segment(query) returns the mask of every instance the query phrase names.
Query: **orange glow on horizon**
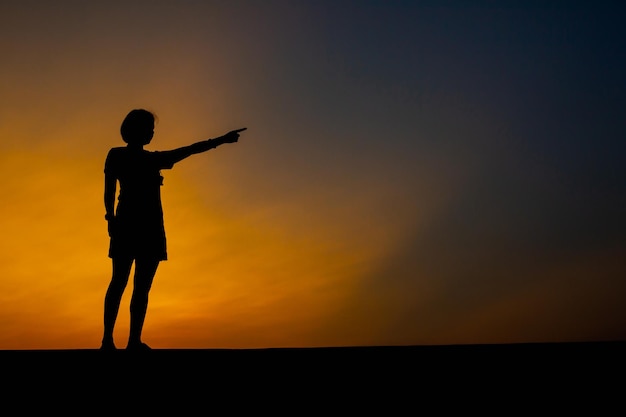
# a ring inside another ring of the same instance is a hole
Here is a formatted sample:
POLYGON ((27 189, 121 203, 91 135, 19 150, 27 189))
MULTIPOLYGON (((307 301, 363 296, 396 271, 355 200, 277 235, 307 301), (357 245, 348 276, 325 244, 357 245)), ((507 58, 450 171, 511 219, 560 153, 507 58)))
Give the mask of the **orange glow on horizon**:
MULTIPOLYGON (((163 193, 166 226, 170 257, 161 266, 155 279, 146 324, 146 337, 158 345, 172 347, 261 347, 279 344, 285 346, 313 345, 319 343, 305 330, 328 319, 357 284, 358 277, 371 267, 384 236, 377 242, 356 241, 341 230, 356 230, 346 223, 319 223, 312 218, 299 229, 292 226, 302 222, 301 213, 288 208, 221 207, 218 198, 205 196, 205 191, 174 172, 166 171, 163 193)), ((103 214, 101 158, 82 159, 66 155, 43 153, 14 152, 4 154, 0 165, 9 197, 2 209, 2 227, 11 238, 2 243, 1 253, 5 255, 0 293, 5 295, 0 311, 0 316, 11 317, 11 323, 0 339, 1 347, 11 349, 35 348, 92 347, 99 343, 104 292, 110 276, 110 261, 106 256, 108 241, 103 214)), ((132 286, 130 282, 120 310, 116 335, 119 344, 123 344, 128 330, 128 303, 132 286)), ((224 191, 215 188, 210 193, 217 196, 224 191)), ((333 344, 333 336, 327 336, 327 343, 333 344)))

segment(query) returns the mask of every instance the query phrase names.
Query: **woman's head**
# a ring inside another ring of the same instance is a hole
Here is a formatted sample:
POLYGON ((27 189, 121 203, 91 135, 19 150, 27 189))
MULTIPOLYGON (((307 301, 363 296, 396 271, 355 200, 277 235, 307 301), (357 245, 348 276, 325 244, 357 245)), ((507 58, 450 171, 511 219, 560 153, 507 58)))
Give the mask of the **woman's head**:
POLYGON ((149 111, 142 109, 135 109, 130 111, 122 122, 120 130, 122 138, 127 144, 142 145, 146 145, 150 142, 154 134, 155 117, 154 114, 149 111))

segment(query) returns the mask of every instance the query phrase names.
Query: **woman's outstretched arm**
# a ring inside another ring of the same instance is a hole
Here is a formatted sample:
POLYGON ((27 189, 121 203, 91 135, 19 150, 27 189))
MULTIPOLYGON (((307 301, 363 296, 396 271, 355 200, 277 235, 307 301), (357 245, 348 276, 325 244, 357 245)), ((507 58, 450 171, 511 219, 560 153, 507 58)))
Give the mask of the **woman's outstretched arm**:
POLYGON ((190 145, 167 151, 162 151, 161 154, 167 157, 169 164, 167 165, 172 165, 192 155, 204 152, 217 147, 223 144, 237 142, 239 138, 239 133, 247 128, 243 128, 241 129, 233 130, 222 136, 216 138, 198 142, 190 145))

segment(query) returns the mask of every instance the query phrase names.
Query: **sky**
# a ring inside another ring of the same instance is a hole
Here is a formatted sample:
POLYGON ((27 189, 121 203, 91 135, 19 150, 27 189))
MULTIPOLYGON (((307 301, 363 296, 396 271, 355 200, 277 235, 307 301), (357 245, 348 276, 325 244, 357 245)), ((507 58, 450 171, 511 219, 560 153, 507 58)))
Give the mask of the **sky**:
MULTIPOLYGON (((0 5, 0 231, 0 349, 88 349, 100 346, 104 295, 111 275, 103 196, 105 156, 110 148, 124 145, 119 134, 120 121, 134 107, 152 110, 159 118, 149 150, 173 149, 244 127, 239 141, 190 157, 164 172, 162 194, 169 259, 161 263, 152 288, 142 339, 154 348, 240 348, 466 344, 626 340, 626 50, 625 7, 616 2, 536 1, 238 1, 4 1, 0 5)), ((116 344, 123 347, 128 339, 130 283, 124 296, 115 332, 116 344)))

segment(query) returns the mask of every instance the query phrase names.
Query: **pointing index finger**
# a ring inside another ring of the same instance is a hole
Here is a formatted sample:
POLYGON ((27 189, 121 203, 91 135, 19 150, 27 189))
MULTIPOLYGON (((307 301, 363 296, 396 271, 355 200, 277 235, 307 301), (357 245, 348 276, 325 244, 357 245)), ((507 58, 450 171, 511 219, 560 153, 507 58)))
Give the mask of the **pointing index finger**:
POLYGON ((239 128, 241 129, 237 129, 233 131, 233 132, 237 133, 245 130, 248 128, 239 128))

